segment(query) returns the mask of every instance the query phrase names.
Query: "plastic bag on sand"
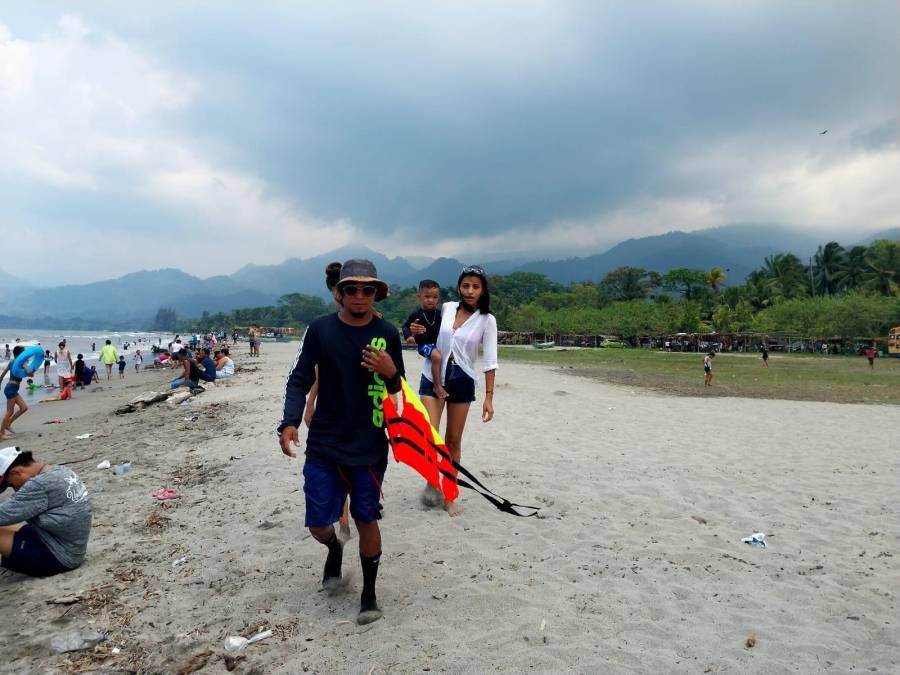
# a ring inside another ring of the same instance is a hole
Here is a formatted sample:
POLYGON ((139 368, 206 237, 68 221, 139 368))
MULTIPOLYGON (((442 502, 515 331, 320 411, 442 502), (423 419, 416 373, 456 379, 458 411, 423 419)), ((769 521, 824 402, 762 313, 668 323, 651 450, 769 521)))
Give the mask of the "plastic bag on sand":
POLYGON ((274 631, 268 630, 257 634, 248 639, 241 636, 230 636, 225 639, 224 644, 225 651, 232 654, 243 651, 248 645, 272 636, 274 631))
POLYGON ((83 650, 94 646, 108 639, 107 635, 90 629, 82 628, 75 628, 59 633, 51 637, 50 644, 54 653, 62 653, 83 650))
POLYGON ((749 536, 741 539, 742 542, 753 546, 757 546, 768 547, 765 539, 765 533, 759 532, 749 536))

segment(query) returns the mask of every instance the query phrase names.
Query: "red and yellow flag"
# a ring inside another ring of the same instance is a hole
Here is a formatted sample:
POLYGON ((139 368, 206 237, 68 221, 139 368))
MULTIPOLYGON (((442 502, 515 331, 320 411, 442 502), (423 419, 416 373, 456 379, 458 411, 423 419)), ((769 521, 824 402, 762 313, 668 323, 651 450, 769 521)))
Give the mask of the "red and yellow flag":
POLYGON ((422 475, 431 485, 441 492, 447 501, 454 501, 459 495, 456 471, 446 445, 437 430, 431 425, 427 411, 421 401, 405 380, 402 378, 402 414, 398 411, 393 399, 387 395, 383 403, 389 437, 395 460, 409 465, 422 475))

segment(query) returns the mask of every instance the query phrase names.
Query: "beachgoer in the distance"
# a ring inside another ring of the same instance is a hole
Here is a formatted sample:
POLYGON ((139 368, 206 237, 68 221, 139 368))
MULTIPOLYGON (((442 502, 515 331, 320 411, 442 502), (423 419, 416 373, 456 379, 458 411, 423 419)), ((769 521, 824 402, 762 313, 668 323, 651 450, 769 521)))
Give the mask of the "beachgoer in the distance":
POLYGON ((115 347, 112 345, 111 340, 107 339, 99 355, 99 361, 105 365, 107 381, 110 381, 113 367, 118 361, 118 355, 115 347))
POLYGON ((10 346, 7 342, 5 345, 4 358, 7 361, 11 359, 12 357, 10 346))
MULTIPOLYGON (((433 425, 437 430, 446 404, 447 418, 444 440, 454 461, 460 462, 463 433, 470 405, 476 399, 475 392, 478 375, 475 368, 479 347, 483 349, 482 359, 485 384, 485 398, 482 408, 482 422, 490 422, 494 415, 493 400, 496 370, 498 366, 497 353, 497 323, 490 311, 490 296, 487 276, 482 267, 468 266, 463 268, 456 285, 460 301, 443 303, 437 347, 441 353, 440 378, 433 378, 429 362, 423 368, 419 392, 433 425), (446 390, 447 398, 439 398, 434 385, 435 381, 446 390)), ((440 504, 441 496, 431 485, 427 485, 421 499, 426 505, 433 506, 440 504)), ((457 501, 443 503, 450 517, 458 515, 462 509, 457 501)))
POLYGON ((96 352, 96 343, 94 342, 92 342, 91 349, 92 353, 95 352, 96 352))
POLYGON ((43 382, 45 386, 49 384, 49 369, 53 358, 51 353, 49 349, 46 349, 44 358, 43 367, 43 382))
POLYGON ((350 512, 357 525, 363 584, 357 623, 366 625, 382 617, 375 590, 382 545, 378 518, 382 482, 387 463, 387 439, 382 401, 390 394, 398 393, 404 372, 399 332, 388 322, 372 314, 373 303, 388 297, 388 285, 378 278, 373 262, 356 258, 343 264, 337 286, 341 307, 340 312, 315 319, 309 324, 286 384, 283 417, 279 427, 281 452, 290 457, 296 456, 292 446, 299 447, 299 427, 302 422, 306 396, 316 380, 320 390, 308 435, 303 472, 306 503, 305 523, 313 537, 328 549, 322 584, 328 592, 340 588, 343 547, 335 531, 345 497, 350 494, 350 512))
POLYGON ((705 375, 704 380, 705 386, 711 386, 712 381, 713 377, 712 368, 712 360, 715 356, 715 352, 710 352, 706 354, 703 360, 703 367, 705 375))
POLYGON ((143 362, 143 357, 141 349, 136 349, 133 358, 135 373, 139 373, 143 362))
POLYGON ((435 281, 430 279, 420 280, 417 295, 420 306, 409 315, 403 325, 401 331, 408 344, 417 346, 417 352, 427 360, 430 364, 434 392, 439 399, 446 399, 448 395, 441 383, 440 371, 441 353, 436 346, 441 324, 441 312, 437 308, 440 301, 440 285, 435 281))
POLYGON ((83 388, 85 384, 90 384, 90 381, 85 382, 85 363, 83 354, 79 353, 74 364, 75 382, 76 388, 83 388))
POLYGON ((874 345, 871 345, 865 349, 865 354, 868 361, 868 365, 870 369, 874 369, 874 363, 876 356, 876 350, 874 345))
POLYGON ((50 576, 77 568, 84 561, 92 523, 92 504, 86 488, 78 476, 67 466, 37 463, 29 451, 23 452, 13 446, 0 450, 0 492, 11 486, 16 494, 0 505, 0 559, 3 567, 18 573, 38 577, 50 576))
POLYGON ((767 345, 763 344, 761 348, 762 356, 764 367, 768 367, 769 351, 767 345))
POLYGON ((67 382, 72 375, 73 369, 73 362, 71 353, 66 347, 65 341, 59 343, 58 348, 54 356, 57 366, 58 385, 60 389, 64 388, 67 382))
POLYGON ((31 360, 19 362, 18 357, 24 355, 25 347, 17 344, 13 349, 11 355, 12 360, 8 362, 6 366, 0 375, 0 384, 9 372, 9 380, 3 389, 6 402, 6 412, 0 427, 0 438, 7 438, 15 435, 12 429, 12 424, 27 411, 28 407, 19 392, 22 381, 26 378, 34 376, 34 370, 28 370, 31 360))
POLYGON ((117 363, 118 367, 119 379, 125 379, 125 372, 127 365, 124 355, 121 355, 117 363))

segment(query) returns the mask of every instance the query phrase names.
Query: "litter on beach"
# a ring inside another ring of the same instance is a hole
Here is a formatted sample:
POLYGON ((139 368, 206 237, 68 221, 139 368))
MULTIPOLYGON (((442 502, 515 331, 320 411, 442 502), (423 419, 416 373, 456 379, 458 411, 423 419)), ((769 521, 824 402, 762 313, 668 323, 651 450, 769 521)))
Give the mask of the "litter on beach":
POLYGON ((80 440, 84 440, 89 438, 94 434, 88 433, 87 433, 75 436, 75 439, 80 440))
POLYGON ((249 645, 261 640, 271 637, 273 634, 273 630, 267 630, 257 634, 248 639, 241 636, 230 636, 225 639, 224 644, 225 651, 232 654, 243 651, 249 645))
POLYGON ((99 470, 103 470, 108 469, 112 466, 109 460, 103 460, 97 465, 97 469, 99 470))
POLYGON ((177 499, 179 495, 178 495, 176 490, 172 488, 160 488, 153 493, 152 496, 157 499, 163 501, 168 500, 177 499))
POLYGON ((767 545, 764 532, 759 532, 751 535, 747 537, 741 539, 742 542, 753 546, 758 546, 767 547, 767 545))

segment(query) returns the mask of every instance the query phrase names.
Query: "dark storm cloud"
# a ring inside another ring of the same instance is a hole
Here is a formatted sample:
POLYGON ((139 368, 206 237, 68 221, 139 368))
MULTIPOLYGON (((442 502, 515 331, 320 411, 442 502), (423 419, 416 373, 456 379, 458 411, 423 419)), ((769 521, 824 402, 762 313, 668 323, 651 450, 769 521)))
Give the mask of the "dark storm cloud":
MULTIPOLYGON (((742 185, 766 157, 821 153, 820 162, 837 162, 850 146, 880 147, 897 139, 891 130, 897 104, 898 4, 891 2, 849 3, 811 2, 680 2, 647 4, 590 2, 328 4, 158 3, 140 14, 104 3, 78 5, 85 19, 150 52, 169 69, 186 75, 197 87, 189 106, 165 119, 166 125, 188 136, 209 160, 262 178, 269 194, 286 198, 319 220, 345 219, 367 233, 404 232, 421 243, 448 232, 490 235, 567 220, 598 219, 647 199, 717 199, 742 185), (748 159, 746 174, 739 159, 722 170, 685 171, 725 147, 748 159), (834 138, 855 139, 825 151, 817 132, 828 127, 834 138)), ((29 16, 13 8, 2 20, 26 34, 38 34, 41 23, 73 7, 49 4, 29 16)))

